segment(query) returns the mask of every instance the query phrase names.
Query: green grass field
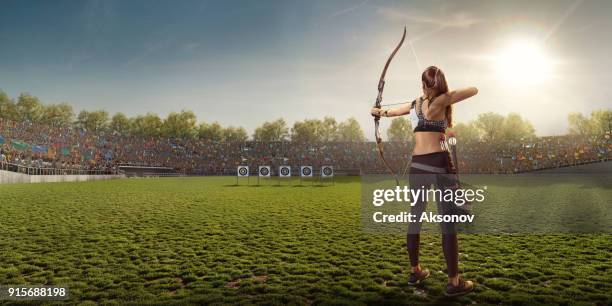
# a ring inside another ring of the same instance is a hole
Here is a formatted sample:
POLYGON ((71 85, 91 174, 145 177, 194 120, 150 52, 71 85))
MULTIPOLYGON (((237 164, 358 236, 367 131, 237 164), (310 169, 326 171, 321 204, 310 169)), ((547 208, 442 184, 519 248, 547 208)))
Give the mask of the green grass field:
MULTIPOLYGON (((364 233, 360 223, 360 178, 338 178, 335 186, 321 187, 231 186, 236 182, 234 177, 210 177, 204 178, 132 179, 99 182, 14 185, 0 185, 0 285, 54 284, 67 286, 71 291, 71 302, 75 304, 189 304, 193 303, 244 304, 414 304, 418 303, 497 304, 589 304, 608 305, 612 303, 612 234, 518 235, 460 234, 460 268, 465 277, 476 281, 475 293, 451 300, 442 297, 446 282, 445 267, 438 234, 425 234, 422 239, 422 264, 434 273, 421 288, 413 288, 406 285, 409 271, 404 234, 375 235, 364 233)), ((581 188, 577 186, 553 185, 547 188, 581 188)))

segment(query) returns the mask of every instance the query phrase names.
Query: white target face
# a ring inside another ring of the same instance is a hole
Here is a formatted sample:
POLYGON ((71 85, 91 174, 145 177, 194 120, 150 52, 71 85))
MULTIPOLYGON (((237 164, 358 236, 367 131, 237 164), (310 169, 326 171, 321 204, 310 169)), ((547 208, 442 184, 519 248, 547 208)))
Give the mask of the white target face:
POLYGON ((259 175, 265 177, 271 176, 270 175, 271 173, 270 168, 269 166, 260 166, 259 169, 259 175))
POLYGON ((311 177, 313 173, 312 167, 310 166, 302 166, 300 170, 301 174, 301 176, 306 177, 311 177))
POLYGON ((239 166, 237 171, 237 175, 241 177, 245 177, 249 175, 249 170, 248 166, 239 166))
POLYGON ((279 167, 279 176, 284 177, 290 177, 291 175, 291 170, 289 166, 283 166, 279 167))
POLYGON ((333 176, 333 167, 331 166, 323 166, 321 170, 321 176, 325 177, 329 177, 333 176))

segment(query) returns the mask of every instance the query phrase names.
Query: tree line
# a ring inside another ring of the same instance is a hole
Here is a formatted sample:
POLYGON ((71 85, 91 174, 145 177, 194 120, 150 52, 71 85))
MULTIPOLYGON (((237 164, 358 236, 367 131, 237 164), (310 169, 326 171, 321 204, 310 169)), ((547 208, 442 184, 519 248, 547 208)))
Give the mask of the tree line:
MULTIPOLYGON (((535 130, 532 124, 528 120, 524 119, 517 113, 511 113, 506 116, 491 112, 480 114, 476 119, 467 123, 458 123, 448 130, 459 136, 462 141, 482 141, 493 142, 501 140, 515 141, 536 138, 535 130)), ((391 125, 387 132, 389 141, 411 141, 413 137, 413 128, 407 118, 403 117, 392 119, 391 125)))
MULTIPOLYGON (((517 113, 510 113, 506 116, 491 112, 487 112, 478 115, 476 119, 468 122, 455 124, 449 131, 453 132, 465 142, 478 141, 489 142, 508 141, 515 142, 519 141, 530 140, 536 137, 535 130, 532 124, 517 113)), ((568 133, 571 135, 589 136, 594 135, 603 135, 607 133, 612 133, 612 110, 601 109, 593 111, 588 117, 580 113, 570 113, 567 118, 569 124, 568 133)), ((392 120, 391 126, 387 131, 387 136, 390 141, 411 141, 413 137, 412 127, 409 120, 403 116, 392 120)))
MULTIPOLYGON (((244 141, 250 138, 243 127, 223 126, 216 122, 210 123, 198 122, 196 115, 190 109, 171 113, 165 118, 160 118, 157 114, 151 113, 129 117, 119 111, 111 117, 106 110, 89 111, 85 110, 75 114, 71 105, 66 103, 54 104, 44 104, 36 97, 23 92, 14 101, 4 92, 0 90, 0 118, 46 124, 57 126, 74 126, 93 131, 108 131, 128 135, 179 138, 204 139, 221 142, 244 141)), ((355 117, 338 123, 332 116, 321 119, 307 119, 295 122, 291 128, 282 118, 263 124, 255 129, 250 139, 257 141, 291 141, 304 143, 315 142, 358 142, 365 141, 363 130, 355 117)), ((529 140, 536 137, 533 125, 516 113, 511 113, 506 116, 491 112, 479 114, 475 120, 465 123, 459 123, 450 129, 464 141, 479 141, 494 142, 502 140, 513 141, 529 140)), ((612 110, 597 110, 586 116, 580 113, 568 114, 569 134, 587 135, 600 134, 612 131, 612 110)), ((410 121, 405 117, 393 118, 387 132, 388 140, 395 142, 413 141, 413 133, 410 121)))
MULTIPOLYGON (((25 121, 63 127, 73 126, 92 131, 104 131, 115 132, 125 135, 195 139, 198 138, 221 142, 246 141, 249 137, 246 130, 242 127, 227 126, 223 127, 217 122, 210 123, 198 122, 196 115, 190 110, 169 113, 165 119, 151 112, 133 117, 129 117, 119 111, 112 116, 105 110, 98 110, 92 111, 82 110, 76 115, 71 105, 66 103, 54 104, 44 104, 36 97, 26 93, 20 94, 16 99, 12 99, 4 92, 0 90, 0 118, 16 121, 25 121)), ((331 117, 327 117, 323 120, 311 119, 295 122, 291 129, 283 119, 265 123, 256 129, 251 138, 258 141, 284 141, 288 140, 302 142, 331 141, 354 142, 366 140, 358 122, 353 117, 339 123, 331 117)))

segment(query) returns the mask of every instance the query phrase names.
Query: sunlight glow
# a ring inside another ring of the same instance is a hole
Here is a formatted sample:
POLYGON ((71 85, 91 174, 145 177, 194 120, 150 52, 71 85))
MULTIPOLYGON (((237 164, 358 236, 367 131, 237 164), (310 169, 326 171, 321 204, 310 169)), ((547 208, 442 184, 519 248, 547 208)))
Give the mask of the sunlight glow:
POLYGON ((496 56, 494 61, 495 69, 500 76, 511 85, 536 85, 551 78, 553 65, 552 60, 548 57, 538 45, 527 41, 515 41, 504 49, 496 56))

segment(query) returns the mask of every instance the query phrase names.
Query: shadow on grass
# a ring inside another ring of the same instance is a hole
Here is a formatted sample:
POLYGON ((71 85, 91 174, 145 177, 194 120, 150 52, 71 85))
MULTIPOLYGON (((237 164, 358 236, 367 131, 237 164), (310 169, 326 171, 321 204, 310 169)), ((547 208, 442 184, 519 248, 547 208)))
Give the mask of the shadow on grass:
POLYGON ((247 185, 245 184, 227 184, 222 186, 228 188, 243 187, 277 187, 275 188, 282 187, 303 188, 323 188, 334 187, 334 185, 316 184, 312 185, 308 184, 301 185, 277 184, 258 184, 260 185, 254 184, 247 185))
POLYGON ((253 184, 248 185, 244 184, 225 184, 227 185, 223 185, 223 187, 228 187, 232 188, 239 187, 283 187, 304 188, 325 188, 334 187, 334 185, 325 185, 321 184, 309 185, 302 185, 274 184, 259 184, 261 185, 253 184))

